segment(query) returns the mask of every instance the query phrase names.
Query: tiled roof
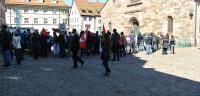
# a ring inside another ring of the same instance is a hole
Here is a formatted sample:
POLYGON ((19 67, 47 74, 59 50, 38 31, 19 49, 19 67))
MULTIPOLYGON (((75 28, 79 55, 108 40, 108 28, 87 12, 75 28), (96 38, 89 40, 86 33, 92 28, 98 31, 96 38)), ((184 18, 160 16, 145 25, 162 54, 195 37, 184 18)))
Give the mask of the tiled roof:
POLYGON ((105 3, 95 2, 90 2, 86 0, 74 0, 75 3, 77 7, 79 12, 81 15, 90 16, 100 16, 100 12, 103 7, 105 3))
POLYGON ((50 7, 56 7, 69 8, 69 6, 63 2, 65 1, 63 0, 57 0, 57 2, 55 3, 52 2, 52 0, 44 0, 44 2, 42 3, 38 2, 38 0, 29 0, 29 2, 23 2, 26 0, 5 0, 6 5, 10 6, 8 5, 12 6, 13 5, 19 5, 19 6, 23 5, 24 7, 24 5, 31 6, 35 6, 50 7))

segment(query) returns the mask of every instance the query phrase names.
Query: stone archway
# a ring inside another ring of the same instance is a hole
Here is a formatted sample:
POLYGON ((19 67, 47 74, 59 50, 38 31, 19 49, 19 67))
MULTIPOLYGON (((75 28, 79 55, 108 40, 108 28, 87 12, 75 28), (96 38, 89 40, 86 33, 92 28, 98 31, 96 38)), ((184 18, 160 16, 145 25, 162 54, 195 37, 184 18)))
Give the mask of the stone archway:
POLYGON ((136 25, 139 26, 139 22, 137 18, 136 17, 132 17, 129 19, 129 23, 132 25, 136 25))
POLYGON ((136 35, 138 35, 139 31, 140 33, 139 28, 139 24, 140 26, 138 19, 135 17, 131 17, 129 20, 129 22, 131 26, 131 27, 130 31, 134 33, 136 35))

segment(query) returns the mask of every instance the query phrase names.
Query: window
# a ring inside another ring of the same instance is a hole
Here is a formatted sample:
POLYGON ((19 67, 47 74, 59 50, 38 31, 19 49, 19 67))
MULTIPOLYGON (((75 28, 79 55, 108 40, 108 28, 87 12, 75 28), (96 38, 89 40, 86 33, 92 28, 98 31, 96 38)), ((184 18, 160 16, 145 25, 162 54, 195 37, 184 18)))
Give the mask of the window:
POLYGON ((53 19, 53 24, 57 24, 57 19, 53 19))
POLYGON ((44 18, 44 24, 48 24, 48 22, 47 18, 44 18))
POLYGON ((14 13, 18 12, 17 11, 17 9, 13 9, 14 13))
POLYGON ((113 23, 109 22, 109 29, 111 32, 112 28, 112 24, 113 23))
POLYGON ((92 21, 92 17, 89 17, 89 21, 92 21))
POLYGON ((101 20, 98 20, 98 23, 101 24, 101 20))
POLYGON ((38 11, 38 9, 34 9, 34 13, 37 13, 38 11))
POLYGON ((38 18, 34 18, 34 24, 38 24, 38 18))
POLYGON ((90 28, 92 26, 89 24, 85 24, 85 28, 90 28))
POLYGON ((55 10, 57 9, 53 9, 52 12, 54 14, 56 14, 57 11, 55 10))
POLYGON ((89 13, 92 13, 92 10, 88 10, 89 13))
POLYGON ((44 3, 44 1, 42 0, 37 0, 38 3, 44 3))
POLYGON ((29 18, 24 18, 24 22, 25 24, 29 23, 29 18))
POLYGON ((24 13, 28 13, 28 9, 24 9, 24 13))
POLYGON ((25 4, 26 3, 30 2, 30 0, 24 0, 25 4))
POLYGON ((85 21, 87 21, 87 18, 85 17, 82 19, 85 21))
POLYGON ((141 3, 141 0, 131 0, 132 5, 133 4, 137 3, 141 3))
POLYGON ((77 23, 78 22, 78 18, 76 18, 77 23))
POLYGON ((47 13, 48 9, 44 9, 43 12, 46 13, 47 13))
POLYGON ((66 10, 61 10, 61 14, 66 14, 67 13, 66 10))
POLYGON ((168 31, 169 33, 173 33, 173 18, 170 16, 168 16, 168 31))
POLYGON ((14 23, 18 23, 19 22, 19 18, 14 18, 14 23))
POLYGON ((82 12, 85 13, 87 13, 85 12, 87 11, 82 9, 82 12))
POLYGON ((54 4, 57 4, 57 0, 52 0, 50 1, 54 4))
POLYGON ((66 24, 67 24, 67 19, 63 19, 63 23, 66 24))
POLYGON ((199 33, 200 31, 200 17, 199 19, 199 33))

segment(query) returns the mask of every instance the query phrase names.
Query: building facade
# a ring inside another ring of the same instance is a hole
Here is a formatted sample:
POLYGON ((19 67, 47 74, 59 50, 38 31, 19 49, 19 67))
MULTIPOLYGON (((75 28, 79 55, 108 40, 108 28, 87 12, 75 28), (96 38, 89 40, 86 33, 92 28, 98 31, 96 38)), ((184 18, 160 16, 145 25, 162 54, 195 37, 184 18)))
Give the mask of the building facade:
POLYGON ((71 5, 70 18, 70 29, 77 29, 78 33, 79 32, 83 30, 86 30, 88 28, 91 32, 100 31, 101 31, 101 21, 100 10, 103 8, 104 4, 105 3, 95 2, 90 2, 86 0, 73 0, 72 7, 71 5))
POLYGON ((102 23, 106 25, 104 26, 111 31, 114 27, 115 28, 126 33, 128 35, 131 31, 136 29, 138 26, 138 30, 142 32, 143 33, 149 33, 153 32, 157 34, 157 33, 161 33, 165 34, 167 33, 175 35, 176 39, 184 41, 191 42, 192 45, 195 45, 195 40, 198 45, 200 45, 200 12, 199 7, 196 1, 194 0, 108 0, 104 8, 102 9, 101 13, 102 19, 102 23))
POLYGON ((63 0, 6 0, 7 11, 6 14, 6 21, 8 25, 13 27, 32 28, 36 29, 40 32, 43 28, 48 30, 48 31, 52 33, 52 28, 58 28, 59 26, 59 24, 66 24, 66 29, 70 28, 69 27, 69 22, 68 24, 69 16, 69 6, 65 4, 63 0))
POLYGON ((5 0, 0 0, 0 28, 2 24, 6 24, 5 16, 5 12, 6 8, 5 7, 5 0))

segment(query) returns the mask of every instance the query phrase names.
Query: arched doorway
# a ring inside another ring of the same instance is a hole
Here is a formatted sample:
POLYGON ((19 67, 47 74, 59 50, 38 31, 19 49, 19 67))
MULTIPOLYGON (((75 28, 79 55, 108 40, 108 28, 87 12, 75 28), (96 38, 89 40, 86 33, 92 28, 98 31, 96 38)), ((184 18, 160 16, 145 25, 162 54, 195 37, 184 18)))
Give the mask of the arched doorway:
POLYGON ((131 26, 130 32, 132 32, 136 35, 138 35, 140 31, 139 30, 139 22, 137 18, 136 17, 132 17, 129 19, 129 23, 130 23, 132 27, 131 26))
POLYGON ((168 16, 167 18, 168 22, 168 27, 167 30, 168 28, 168 33, 173 33, 173 17, 172 16, 168 16))

